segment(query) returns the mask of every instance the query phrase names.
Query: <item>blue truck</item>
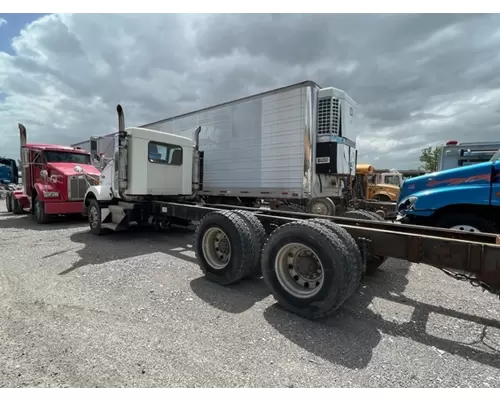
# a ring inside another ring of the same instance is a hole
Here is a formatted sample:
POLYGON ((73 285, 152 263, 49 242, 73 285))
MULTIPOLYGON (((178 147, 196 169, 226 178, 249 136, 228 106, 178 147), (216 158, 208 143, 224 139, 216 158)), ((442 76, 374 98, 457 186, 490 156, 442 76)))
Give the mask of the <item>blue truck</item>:
POLYGON ((403 182, 398 200, 398 213, 397 220, 404 223, 454 229, 471 232, 496 233, 500 232, 500 149, 493 156, 489 161, 428 174, 418 177, 408 179, 403 182))
POLYGON ((7 184, 11 183, 14 184, 18 184, 18 170, 16 162, 14 159, 0 157, 0 184, 7 184))

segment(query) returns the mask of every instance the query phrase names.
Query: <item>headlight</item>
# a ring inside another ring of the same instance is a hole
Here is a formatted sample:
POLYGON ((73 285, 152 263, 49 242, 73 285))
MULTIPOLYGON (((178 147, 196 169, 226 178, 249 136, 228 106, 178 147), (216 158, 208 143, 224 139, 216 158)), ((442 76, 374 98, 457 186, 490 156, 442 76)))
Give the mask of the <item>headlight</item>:
POLYGON ((398 211, 402 211, 411 209, 415 204, 418 199, 418 197, 414 196, 411 196, 407 197, 398 204, 398 211))
POLYGON ((43 194, 44 198, 54 198, 59 197, 59 192, 55 192, 43 191, 43 194))

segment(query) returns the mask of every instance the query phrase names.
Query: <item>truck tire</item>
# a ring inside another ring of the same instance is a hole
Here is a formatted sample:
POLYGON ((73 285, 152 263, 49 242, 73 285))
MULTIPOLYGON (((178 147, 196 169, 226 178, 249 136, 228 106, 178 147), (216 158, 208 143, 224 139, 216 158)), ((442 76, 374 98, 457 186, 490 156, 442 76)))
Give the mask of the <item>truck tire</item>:
POLYGON ((14 214, 18 215, 23 213, 23 209, 20 203, 12 193, 11 199, 12 209, 13 214, 14 214))
MULTIPOLYGON (((363 210, 355 210, 353 211, 348 211, 341 216, 343 217, 364 220, 369 220, 385 222, 384 218, 377 214, 369 211, 363 210)), ((366 269, 365 274, 369 275, 373 274, 387 259, 387 257, 380 256, 376 255, 367 255, 366 264, 366 269)))
POLYGON ((459 230, 465 232, 499 233, 493 222, 473 214, 458 213, 456 214, 449 214, 445 215, 438 220, 436 224, 437 227, 459 230))
POLYGON ((194 246, 197 260, 202 271, 208 279, 222 285, 228 285, 236 282, 253 273, 255 264, 256 254, 260 249, 256 248, 251 230, 243 217, 231 211, 221 211, 210 213, 203 217, 196 229, 194 246))
POLYGON ((97 235, 102 235, 107 230, 102 228, 101 213, 101 207, 97 199, 91 199, 88 208, 88 215, 89 227, 92 234, 97 235))
POLYGON ((330 220, 317 218, 319 219, 310 219, 309 221, 317 223, 326 227, 342 241, 346 248, 348 257, 346 261, 346 276, 350 283, 348 298, 356 290, 362 278, 364 268, 361 254, 358 246, 355 240, 344 228, 330 220))
POLYGON ((6 208, 8 213, 11 213, 12 211, 12 193, 7 192, 6 197, 6 208))
POLYGON ((38 197, 35 197, 33 203, 33 208, 35 220, 38 224, 44 224, 48 222, 48 215, 45 213, 44 204, 42 201, 40 201, 38 197))
POLYGON ((288 223, 277 228, 268 238, 264 246, 262 254, 262 269, 264 281, 268 286, 277 302, 287 310, 305 318, 314 319, 325 317, 339 308, 347 298, 349 283, 346 279, 344 271, 348 254, 345 246, 342 242, 330 229, 317 223, 305 220, 301 220, 288 223))
POLYGON ((266 232, 263 225, 257 217, 252 212, 244 210, 233 210, 233 212, 242 217, 245 221, 252 234, 252 239, 254 243, 254 247, 256 248, 253 271, 249 276, 251 278, 259 278, 262 276, 261 259, 261 253, 264 243, 266 239, 266 232))
POLYGON ((382 222, 386 222, 385 219, 376 212, 374 212, 366 210, 358 210, 368 216, 374 220, 377 220, 382 222))
POLYGON ((307 207, 307 212, 313 214, 319 215, 334 216, 336 213, 336 208, 335 204, 332 199, 326 197, 321 198, 315 198, 309 201, 307 207))

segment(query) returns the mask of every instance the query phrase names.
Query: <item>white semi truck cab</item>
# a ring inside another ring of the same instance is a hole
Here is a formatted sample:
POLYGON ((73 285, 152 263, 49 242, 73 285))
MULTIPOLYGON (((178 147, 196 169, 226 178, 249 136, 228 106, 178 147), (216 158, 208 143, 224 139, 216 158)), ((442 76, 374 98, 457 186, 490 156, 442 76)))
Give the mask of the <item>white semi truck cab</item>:
MULTIPOLYGON (((129 220, 125 225, 123 219, 127 216, 123 209, 133 209, 135 205, 154 200, 185 201, 193 200, 198 190, 202 189, 203 157, 203 152, 199 151, 199 139, 200 127, 194 132, 194 139, 149 129, 136 127, 125 130, 125 121, 122 107, 118 104, 119 131, 114 138, 114 156, 107 164, 101 172, 99 185, 90 186, 85 194, 84 213, 88 213, 92 202, 99 205, 99 214, 89 215, 89 218, 95 218, 104 223, 106 227, 114 230, 127 229, 129 220)), ((135 222, 152 222, 147 219, 135 222)), ((98 155, 92 154, 98 159, 98 155)))

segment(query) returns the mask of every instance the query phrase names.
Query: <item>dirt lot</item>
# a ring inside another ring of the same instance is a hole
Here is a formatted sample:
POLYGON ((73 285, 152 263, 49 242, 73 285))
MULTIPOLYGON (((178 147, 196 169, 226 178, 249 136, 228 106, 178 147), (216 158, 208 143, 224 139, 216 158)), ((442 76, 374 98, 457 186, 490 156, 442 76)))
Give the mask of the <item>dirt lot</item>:
POLYGON ((262 281, 246 281, 231 287, 222 288, 203 279, 192 252, 192 233, 184 229, 164 234, 140 231, 93 237, 83 221, 64 221, 41 227, 25 216, 8 215, 2 203, 0 213, 0 387, 45 386, 55 387, 178 386, 230 387, 237 386, 266 387, 336 386, 359 387, 446 387, 453 386, 500 387, 500 299, 462 282, 458 282, 427 266, 390 259, 377 275, 366 280, 357 293, 336 315, 325 320, 313 322, 299 318, 278 307, 262 281))

